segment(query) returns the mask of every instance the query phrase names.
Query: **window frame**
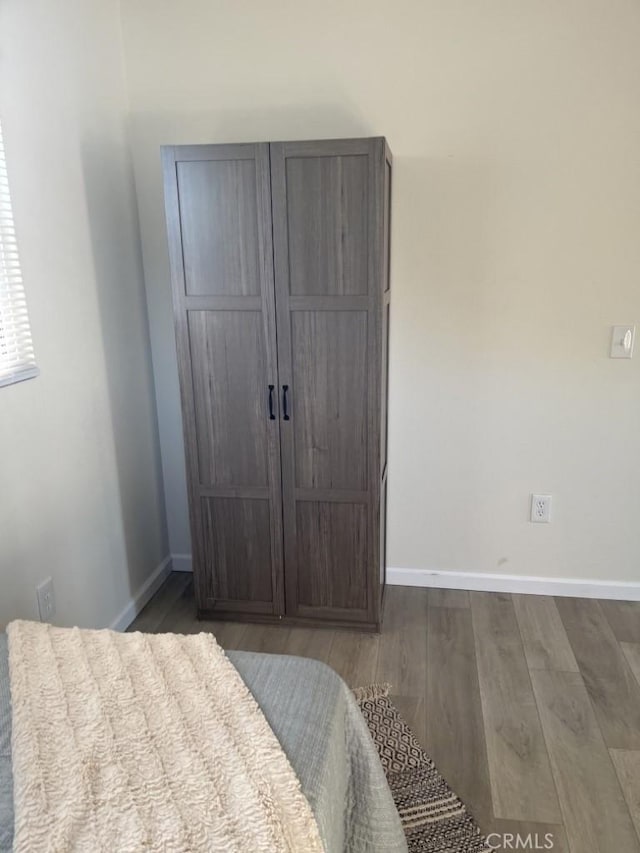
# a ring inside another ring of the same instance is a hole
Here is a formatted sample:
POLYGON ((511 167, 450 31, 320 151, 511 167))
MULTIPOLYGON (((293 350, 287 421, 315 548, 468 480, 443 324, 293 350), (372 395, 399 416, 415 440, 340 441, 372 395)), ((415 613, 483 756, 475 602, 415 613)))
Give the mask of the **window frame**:
POLYGON ((36 363, 25 291, 23 282, 11 199, 1 121, 0 122, 0 388, 36 377, 40 372, 36 363))

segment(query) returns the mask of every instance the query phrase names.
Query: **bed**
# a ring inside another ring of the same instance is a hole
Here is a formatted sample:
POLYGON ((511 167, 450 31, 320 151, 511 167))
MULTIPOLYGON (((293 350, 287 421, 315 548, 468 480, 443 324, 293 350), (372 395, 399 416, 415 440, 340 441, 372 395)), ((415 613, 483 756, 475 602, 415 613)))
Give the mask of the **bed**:
MULTIPOLYGON (((332 669, 319 662, 295 657, 229 651, 228 656, 258 703, 293 767, 314 813, 326 853, 382 851, 407 851, 404 834, 378 757, 361 714, 348 688, 332 669)), ((6 635, 0 633, 0 853, 7 853, 12 850, 13 812, 11 757, 11 718, 6 635)))

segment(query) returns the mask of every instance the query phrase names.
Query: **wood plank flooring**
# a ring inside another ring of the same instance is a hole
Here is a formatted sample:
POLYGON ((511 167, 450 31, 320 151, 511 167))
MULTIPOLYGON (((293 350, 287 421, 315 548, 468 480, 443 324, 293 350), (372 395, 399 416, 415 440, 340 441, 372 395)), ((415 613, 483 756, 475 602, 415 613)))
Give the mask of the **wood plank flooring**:
POLYGON ((497 818, 553 823, 561 822, 560 810, 548 756, 511 595, 485 593, 473 593, 472 608, 475 640, 494 813, 497 818))
POLYGON ((557 600, 559 611, 606 742, 609 748, 640 750, 640 688, 631 671, 622 649, 598 601, 566 598, 557 600))
POLYGON ((534 671, 532 679, 555 777, 572 853, 589 853, 593 851, 640 851, 639 842, 611 759, 581 675, 577 673, 534 671))
POLYGON ((445 777, 471 810, 495 846, 504 835, 504 844, 495 850, 549 849, 556 853, 640 853, 640 603, 388 587, 381 635, 323 629, 196 620, 190 576, 174 573, 134 622, 129 630, 193 632, 212 631, 224 648, 293 654, 315 658, 329 664, 352 686, 388 680, 396 704, 445 777), (516 847, 517 836, 529 840, 529 847, 516 847))

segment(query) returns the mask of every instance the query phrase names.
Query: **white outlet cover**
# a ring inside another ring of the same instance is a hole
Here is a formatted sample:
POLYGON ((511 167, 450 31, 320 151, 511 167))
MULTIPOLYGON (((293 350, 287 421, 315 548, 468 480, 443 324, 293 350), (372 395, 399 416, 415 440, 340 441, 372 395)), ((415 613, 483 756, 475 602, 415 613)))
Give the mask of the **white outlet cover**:
POLYGON ((610 358, 632 358, 635 340, 635 335, 636 327, 633 325, 620 325, 612 327, 611 345, 610 354, 610 358))
POLYGON ((39 584, 36 589, 40 620, 42 622, 49 622, 55 617, 55 603, 52 578, 50 577, 39 584))
POLYGON ((550 523, 551 519, 551 507, 552 495, 531 494, 531 504, 530 521, 534 523, 550 523))

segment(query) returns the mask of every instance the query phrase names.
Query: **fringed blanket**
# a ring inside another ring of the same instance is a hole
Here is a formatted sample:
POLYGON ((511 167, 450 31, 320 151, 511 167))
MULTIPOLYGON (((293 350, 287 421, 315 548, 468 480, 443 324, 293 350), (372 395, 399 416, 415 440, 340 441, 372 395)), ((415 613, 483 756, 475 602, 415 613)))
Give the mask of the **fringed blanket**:
POLYGON ((231 851, 256 853, 277 851, 321 853, 322 845, 315 820, 294 771, 255 701, 212 635, 149 635, 57 628, 18 620, 8 627, 13 726, 12 740, 15 818, 14 853, 37 853, 44 850, 67 851, 231 851))

